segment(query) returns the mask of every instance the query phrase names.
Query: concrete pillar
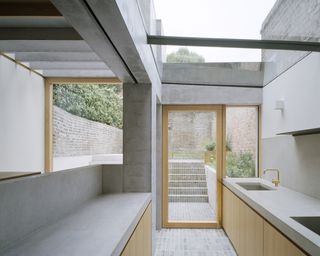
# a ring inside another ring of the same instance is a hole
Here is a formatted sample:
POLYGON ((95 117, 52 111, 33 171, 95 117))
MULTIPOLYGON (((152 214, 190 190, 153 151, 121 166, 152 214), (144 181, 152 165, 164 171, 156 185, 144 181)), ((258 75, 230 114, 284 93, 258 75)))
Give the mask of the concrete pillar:
POLYGON ((152 88, 150 84, 124 84, 123 87, 123 165, 123 188, 124 192, 151 192, 152 155, 152 110, 153 112, 152 103, 152 88))

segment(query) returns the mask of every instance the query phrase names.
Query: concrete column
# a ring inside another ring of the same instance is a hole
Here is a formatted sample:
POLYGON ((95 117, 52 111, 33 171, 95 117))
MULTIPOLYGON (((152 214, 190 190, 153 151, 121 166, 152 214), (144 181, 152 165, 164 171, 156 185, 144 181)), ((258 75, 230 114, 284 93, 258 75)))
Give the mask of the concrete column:
POLYGON ((152 88, 150 84, 124 84, 123 87, 123 165, 123 188, 124 192, 151 192, 152 155, 152 101, 152 88))

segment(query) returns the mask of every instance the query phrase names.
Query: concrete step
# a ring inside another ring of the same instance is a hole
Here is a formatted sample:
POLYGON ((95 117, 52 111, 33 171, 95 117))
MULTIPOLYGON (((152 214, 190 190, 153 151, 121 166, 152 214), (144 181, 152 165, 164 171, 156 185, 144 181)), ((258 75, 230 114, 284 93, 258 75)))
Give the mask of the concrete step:
POLYGON ((203 195, 207 195, 208 191, 207 192, 207 188, 201 187, 169 187, 169 195, 203 195))
POLYGON ((178 181, 190 180, 194 180, 205 181, 206 179, 206 175, 204 174, 169 174, 169 181, 180 180, 178 181))
POLYGON ((169 169, 169 174, 205 174, 205 169, 203 168, 172 168, 174 169, 169 169))
POLYGON ((208 196, 206 195, 169 195, 168 201, 171 202, 191 202, 189 203, 198 202, 208 202, 208 196))
POLYGON ((198 187, 207 188, 207 184, 206 181, 192 180, 182 180, 184 181, 178 180, 174 180, 176 181, 169 181, 169 187, 198 187))
POLYGON ((174 162, 170 162, 169 160, 169 169, 174 168, 204 168, 204 162, 196 161, 195 162, 189 161, 174 162))

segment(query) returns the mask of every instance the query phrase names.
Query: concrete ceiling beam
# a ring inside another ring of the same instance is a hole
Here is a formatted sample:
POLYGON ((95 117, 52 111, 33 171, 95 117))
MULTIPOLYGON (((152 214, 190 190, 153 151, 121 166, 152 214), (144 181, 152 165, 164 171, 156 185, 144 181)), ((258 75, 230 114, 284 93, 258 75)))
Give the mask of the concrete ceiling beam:
POLYGON ((65 69, 67 70, 42 70, 42 73, 44 77, 115 77, 114 73, 110 70, 71 70, 65 69))
POLYGON ((12 2, 0 3, 0 16, 51 16, 49 17, 56 16, 61 16, 60 12, 59 12, 56 7, 49 2, 12 2))
POLYGON ((0 28, 0 40, 83 40, 79 34, 78 35, 77 31, 72 28, 50 28, 52 27, 44 28, 10 28, 6 27, 4 28, 0 28))
MULTIPOLYGON (((116 48, 114 42, 111 41, 108 34, 101 25, 92 11, 87 5, 86 1, 80 0, 71 0, 67 1, 63 0, 51 0, 51 1, 72 27, 76 29, 81 36, 88 44, 91 48, 99 57, 102 61, 106 63, 121 81, 131 83, 137 83, 138 81, 133 74, 123 58, 116 48)), ((109 10, 104 9, 106 17, 109 14, 109 10)), ((115 18, 117 14, 113 13, 112 16, 115 18)), ((122 31, 118 31, 118 33, 122 33, 122 31)))
POLYGON ((42 61, 64 61, 62 62, 74 61, 78 62, 79 61, 83 62, 90 61, 100 61, 100 58, 94 53, 93 52, 89 53, 85 52, 18 52, 14 54, 17 61, 23 62, 42 61))
POLYGON ((261 88, 263 87, 263 71, 257 69, 253 66, 255 70, 245 69, 238 67, 235 63, 234 68, 227 65, 229 63, 217 65, 213 65, 209 63, 201 63, 185 64, 181 63, 177 64, 173 63, 165 63, 163 71, 163 84, 179 84, 202 85, 219 86, 238 87, 261 88))
POLYGON ((87 0, 88 5, 99 21, 104 30, 117 49, 117 50, 139 83, 150 83, 149 76, 142 60, 146 56, 139 53, 138 49, 139 45, 146 44, 147 41, 145 28, 143 24, 143 20, 136 1, 124 1, 124 2, 113 0, 87 0), (134 41, 137 37, 139 41, 134 41), (125 6, 122 10, 119 8, 125 6), (129 18, 131 22, 128 22, 129 18), (132 28, 135 28, 133 32, 132 28), (122 12, 124 10, 127 12, 122 12))
POLYGON ((87 44, 84 40, 0 40, 0 51, 5 52, 92 52, 91 48, 87 44))
POLYGON ((25 16, 21 17, 13 16, 0 16, 0 27, 3 28, 7 27, 11 28, 15 27, 20 28, 33 28, 31 27, 38 28, 45 27, 62 28, 71 27, 66 21, 63 16, 59 17, 53 16, 55 17, 36 16, 38 17, 30 16, 25 16))
POLYGON ((35 62, 30 62, 28 63, 31 69, 53 70, 70 69, 77 70, 105 70, 109 69, 107 65, 103 62, 71 62, 51 61, 33 61, 35 62))

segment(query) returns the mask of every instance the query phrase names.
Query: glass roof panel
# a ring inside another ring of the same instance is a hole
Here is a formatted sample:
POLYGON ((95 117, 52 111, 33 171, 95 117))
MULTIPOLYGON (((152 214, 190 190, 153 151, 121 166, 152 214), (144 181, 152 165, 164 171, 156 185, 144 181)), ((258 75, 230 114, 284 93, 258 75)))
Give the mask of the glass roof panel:
POLYGON ((225 62, 261 62, 261 49, 250 49, 230 48, 208 47, 181 46, 162 46, 163 56, 163 62, 176 63, 195 63, 200 62, 204 63, 225 62))
POLYGON ((261 1, 255 0, 154 0, 155 11, 157 18, 162 21, 163 31, 163 35, 170 36, 204 37, 213 38, 266 39, 320 42, 320 1, 299 0, 301 1, 283 0, 265 0, 261 1))
MULTIPOLYGON (((191 77, 195 77, 196 81, 190 80, 190 82, 195 82, 200 80, 207 76, 213 81, 221 77, 225 77, 225 80, 232 81, 233 84, 244 84, 243 80, 232 80, 231 76, 239 74, 239 70, 248 76, 248 81, 255 81, 259 84, 259 74, 249 72, 262 72, 263 76, 261 84, 267 84, 297 63, 301 61, 310 54, 320 54, 320 53, 305 51, 277 50, 245 49, 201 47, 167 47, 166 52, 163 62, 164 74, 163 78, 165 82, 182 82, 173 80, 176 78, 182 79, 184 83, 191 77), (201 78, 201 72, 208 72, 213 74, 213 77, 206 75, 201 78), (258 76, 256 80, 252 79, 254 75, 258 76), (170 74, 169 79, 167 74, 170 74)), ((237 78, 243 78, 243 74, 241 76, 237 78)), ((205 81, 206 84, 211 81, 205 81)))

